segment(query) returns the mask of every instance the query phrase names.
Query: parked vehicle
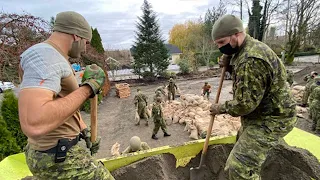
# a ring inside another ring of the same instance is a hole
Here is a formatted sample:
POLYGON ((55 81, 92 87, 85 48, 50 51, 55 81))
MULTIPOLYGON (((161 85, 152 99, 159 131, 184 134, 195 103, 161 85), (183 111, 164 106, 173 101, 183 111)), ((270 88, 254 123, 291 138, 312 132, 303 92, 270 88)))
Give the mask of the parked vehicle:
POLYGON ((0 81, 0 93, 3 93, 3 91, 15 88, 14 84, 11 82, 4 82, 0 81))

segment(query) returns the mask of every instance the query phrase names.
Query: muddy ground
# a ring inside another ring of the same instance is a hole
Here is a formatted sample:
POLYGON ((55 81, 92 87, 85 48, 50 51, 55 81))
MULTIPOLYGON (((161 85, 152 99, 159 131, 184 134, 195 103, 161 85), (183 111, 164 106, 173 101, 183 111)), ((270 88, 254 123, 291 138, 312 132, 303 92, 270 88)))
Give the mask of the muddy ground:
MULTIPOLYGON (((129 139, 133 136, 139 136, 141 140, 147 142, 151 148, 157 147, 180 144, 191 140, 188 136, 187 132, 183 132, 184 126, 179 124, 173 124, 167 127, 171 136, 164 138, 161 130, 159 130, 158 135, 159 139, 155 140, 151 139, 153 124, 150 119, 149 126, 145 126, 145 121, 142 120, 139 127, 134 125, 134 112, 135 114, 133 99, 137 88, 140 88, 148 97, 149 104, 153 102, 154 90, 162 84, 155 84, 136 87, 131 87, 131 96, 128 98, 120 99, 115 96, 115 89, 112 89, 108 97, 105 97, 102 104, 98 107, 98 135, 102 138, 99 152, 96 156, 96 158, 103 158, 111 156, 111 146, 117 142, 121 144, 120 151, 123 151, 129 144, 129 139)), ((206 80, 212 85, 211 102, 214 98, 218 87, 219 78, 215 77, 215 78, 204 79, 198 80, 178 81, 177 85, 181 90, 182 93, 186 93, 201 94, 201 88, 206 80)), ((226 80, 224 83, 220 98, 220 102, 224 102, 228 99, 232 99, 232 94, 228 93, 231 91, 232 81, 226 80)), ((83 112, 82 113, 83 118, 88 125, 90 124, 90 114, 83 112)))

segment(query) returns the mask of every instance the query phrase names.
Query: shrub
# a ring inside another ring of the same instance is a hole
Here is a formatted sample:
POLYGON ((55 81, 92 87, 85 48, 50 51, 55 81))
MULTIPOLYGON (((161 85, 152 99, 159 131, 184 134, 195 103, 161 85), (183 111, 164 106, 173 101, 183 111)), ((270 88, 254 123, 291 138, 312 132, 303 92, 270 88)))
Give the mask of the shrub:
POLYGON ((27 143, 27 138, 23 133, 20 126, 18 110, 18 100, 16 96, 14 94, 12 90, 8 90, 4 92, 4 98, 2 103, 1 110, 2 116, 7 125, 7 128, 8 130, 16 140, 17 144, 20 148, 21 149, 23 149, 27 143))
POLYGON ((209 63, 209 67, 212 68, 213 68, 216 63, 214 61, 210 61, 209 63))
MULTIPOLYGON (((85 111, 86 113, 90 113, 91 107, 90 103, 90 99, 86 100, 80 109, 81 111, 85 111)), ((100 104, 101 103, 103 98, 102 94, 98 94, 98 104, 100 104)))
POLYGON ((186 59, 181 59, 183 60, 179 61, 178 65, 180 68, 181 75, 182 74, 189 74, 190 72, 190 65, 186 59))
POLYGON ((12 135, 8 129, 7 131, 7 125, 2 116, 0 116, 0 153, 0 161, 6 157, 12 154, 15 154, 21 152, 21 150, 17 144, 16 140, 12 135))
POLYGON ((142 74, 143 79, 145 79, 147 81, 155 81, 156 79, 154 73, 153 73, 149 71, 144 71, 142 74))

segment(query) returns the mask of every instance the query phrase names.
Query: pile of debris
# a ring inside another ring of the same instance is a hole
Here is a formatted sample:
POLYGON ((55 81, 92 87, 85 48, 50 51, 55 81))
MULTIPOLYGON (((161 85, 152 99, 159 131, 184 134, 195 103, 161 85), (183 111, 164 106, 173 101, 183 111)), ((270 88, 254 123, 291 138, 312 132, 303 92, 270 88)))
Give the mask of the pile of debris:
MULTIPOLYGON (((207 133, 207 128, 208 128, 211 116, 209 110, 211 106, 210 102, 206 100, 201 96, 190 94, 185 94, 180 96, 180 101, 177 100, 165 103, 163 107, 164 118, 167 124, 178 123, 185 125, 185 129, 184 130, 190 132, 190 139, 198 139, 200 134, 201 138, 205 137, 207 133)), ((233 117, 226 114, 216 115, 214 122, 213 129, 210 136, 233 135, 237 132, 241 125, 240 117, 233 117)))
POLYGON ((122 84, 117 84, 115 85, 116 89, 116 93, 119 98, 126 98, 130 96, 131 94, 129 84, 125 83, 120 83, 122 84))

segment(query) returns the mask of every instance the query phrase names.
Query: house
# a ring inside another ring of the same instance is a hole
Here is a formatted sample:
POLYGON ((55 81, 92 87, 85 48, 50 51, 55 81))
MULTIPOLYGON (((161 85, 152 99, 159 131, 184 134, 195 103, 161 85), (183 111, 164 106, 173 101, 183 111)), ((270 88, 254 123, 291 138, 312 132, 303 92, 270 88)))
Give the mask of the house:
POLYGON ((177 64, 179 59, 180 59, 180 54, 181 56, 182 52, 177 46, 170 44, 165 44, 166 47, 169 53, 169 60, 170 64, 177 64))
MULTIPOLYGON (((180 54, 181 56, 182 52, 177 46, 170 44, 165 44, 166 49, 167 47, 169 58, 168 57, 170 64, 176 64, 178 63, 178 59, 180 59, 180 54)), ((132 46, 130 49, 131 54, 133 53, 134 49, 132 46)))

